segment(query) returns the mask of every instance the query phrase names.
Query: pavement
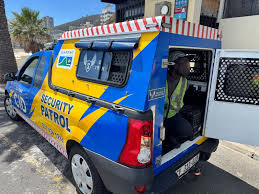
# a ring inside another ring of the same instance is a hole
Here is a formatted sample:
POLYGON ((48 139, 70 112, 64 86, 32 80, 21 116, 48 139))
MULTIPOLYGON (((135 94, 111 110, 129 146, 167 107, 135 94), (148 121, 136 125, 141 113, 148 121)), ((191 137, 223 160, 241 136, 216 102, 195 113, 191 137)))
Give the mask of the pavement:
POLYGON ((29 57, 30 57, 32 53, 25 53, 23 49, 14 49, 14 53, 16 60, 18 69, 23 65, 28 58, 29 57))
POLYGON ((221 140, 221 144, 224 145, 224 146, 241 153, 248 156, 249 157, 257 161, 259 161, 259 147, 247 145, 231 142, 223 141, 222 141, 221 140))
MULTIPOLYGON (((0 85, 0 189, 0 194, 19 193, 76 193, 75 188, 71 181, 72 176, 69 170, 68 162, 65 157, 61 154, 24 121, 13 122, 6 114, 3 106, 4 92, 3 85, 0 85)), ((202 171, 202 176, 196 177, 190 174, 178 182, 179 183, 169 190, 166 194, 197 193, 246 193, 259 194, 259 163, 257 160, 257 154, 258 148, 251 146, 242 145, 224 141, 220 141, 219 147, 208 162, 201 162, 199 165, 202 171)))

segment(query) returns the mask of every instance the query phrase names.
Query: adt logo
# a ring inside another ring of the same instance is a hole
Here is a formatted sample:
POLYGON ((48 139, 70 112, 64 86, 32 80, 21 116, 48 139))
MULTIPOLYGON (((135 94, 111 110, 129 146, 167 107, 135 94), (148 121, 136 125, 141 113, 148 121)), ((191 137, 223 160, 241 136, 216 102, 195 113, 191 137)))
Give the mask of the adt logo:
POLYGON ((23 96, 21 96, 16 93, 14 93, 13 96, 15 103, 17 107, 18 108, 24 112, 26 114, 27 111, 26 108, 25 100, 21 97, 23 96))
POLYGON ((57 66, 59 68, 67 69, 71 69, 72 68, 74 59, 75 51, 74 49, 62 49, 59 54, 57 66))

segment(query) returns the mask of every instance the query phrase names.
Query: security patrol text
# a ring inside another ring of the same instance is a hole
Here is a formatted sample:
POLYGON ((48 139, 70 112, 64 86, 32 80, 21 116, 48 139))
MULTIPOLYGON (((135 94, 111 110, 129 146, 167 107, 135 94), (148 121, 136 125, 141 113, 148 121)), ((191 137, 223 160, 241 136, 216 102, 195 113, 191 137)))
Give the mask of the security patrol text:
POLYGON ((43 106, 45 105, 41 105, 41 114, 45 117, 59 126, 60 126, 65 129, 69 132, 71 132, 71 130, 69 127, 69 119, 62 114, 59 114, 60 111, 61 113, 62 112, 68 115, 70 115, 72 109, 75 106, 68 103, 44 94, 43 93, 41 100, 41 102, 50 107, 43 106), (52 110, 55 109, 57 110, 52 110), (51 109, 52 108, 54 109, 51 109))

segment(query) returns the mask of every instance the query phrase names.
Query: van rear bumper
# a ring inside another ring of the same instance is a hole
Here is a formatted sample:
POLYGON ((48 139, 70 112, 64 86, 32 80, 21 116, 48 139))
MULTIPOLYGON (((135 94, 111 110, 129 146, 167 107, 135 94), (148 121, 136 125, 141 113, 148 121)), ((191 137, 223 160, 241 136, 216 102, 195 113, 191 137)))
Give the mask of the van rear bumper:
POLYGON ((210 153, 215 152, 218 146, 219 142, 219 140, 215 139, 209 139, 194 149, 169 167, 165 170, 155 177, 151 188, 149 193, 162 193, 166 191, 171 188, 178 182, 179 178, 175 172, 175 171, 199 153, 210 153))
POLYGON ((172 165, 158 175, 154 177, 153 169, 152 167, 140 169, 129 168, 103 157, 95 153, 85 149, 88 155, 94 164, 102 179, 107 189, 112 192, 116 194, 132 194, 136 193, 135 186, 146 185, 146 193, 160 193, 166 191, 176 184, 179 179, 175 172, 178 168, 184 164, 197 154, 200 152, 212 153, 212 152, 216 151, 218 144, 218 140, 212 139, 208 139, 203 143, 180 159, 172 165))

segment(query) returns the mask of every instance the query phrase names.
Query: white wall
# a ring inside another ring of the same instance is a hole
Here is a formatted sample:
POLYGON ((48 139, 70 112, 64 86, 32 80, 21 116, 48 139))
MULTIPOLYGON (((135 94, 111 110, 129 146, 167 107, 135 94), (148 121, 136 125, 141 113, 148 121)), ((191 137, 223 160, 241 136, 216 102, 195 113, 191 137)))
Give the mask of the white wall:
POLYGON ((194 23, 197 23, 197 25, 200 21, 201 8, 202 4, 202 0, 189 0, 188 7, 187 21, 194 23))
POLYGON ((219 28, 223 31, 222 48, 225 49, 259 49, 259 15, 256 16, 238 17, 237 18, 223 19, 220 22, 220 26, 219 28))

